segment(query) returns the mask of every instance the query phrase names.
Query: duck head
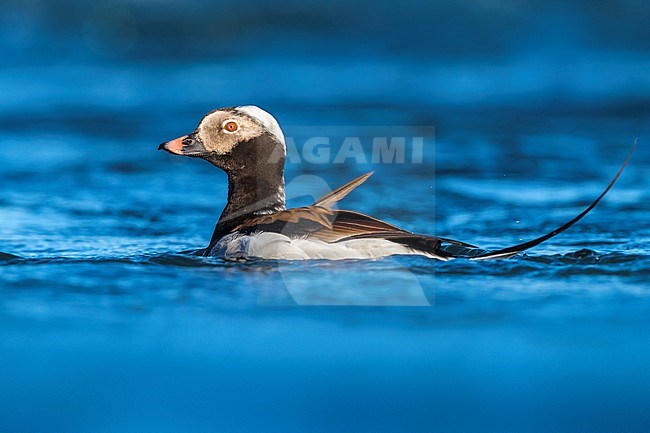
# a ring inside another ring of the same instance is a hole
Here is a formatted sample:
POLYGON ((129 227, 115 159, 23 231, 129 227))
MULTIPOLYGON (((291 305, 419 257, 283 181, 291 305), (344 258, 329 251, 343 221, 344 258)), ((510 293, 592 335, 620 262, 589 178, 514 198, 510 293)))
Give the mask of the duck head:
POLYGON ((242 219, 252 215, 260 215, 274 213, 285 209, 284 168, 286 148, 284 135, 278 123, 272 115, 256 106, 240 106, 228 108, 217 109, 205 115, 194 131, 189 134, 161 144, 158 148, 174 154, 203 159, 225 171, 228 176, 228 201, 214 232, 213 239, 217 238, 242 219))
POLYGON ((279 165, 283 167, 286 154, 286 148, 284 135, 276 119, 269 113, 256 106, 240 106, 228 108, 217 109, 205 115, 194 131, 189 134, 163 143, 159 145, 159 150, 164 150, 173 154, 204 159, 229 173, 260 169, 266 167, 265 172, 271 166, 279 165))

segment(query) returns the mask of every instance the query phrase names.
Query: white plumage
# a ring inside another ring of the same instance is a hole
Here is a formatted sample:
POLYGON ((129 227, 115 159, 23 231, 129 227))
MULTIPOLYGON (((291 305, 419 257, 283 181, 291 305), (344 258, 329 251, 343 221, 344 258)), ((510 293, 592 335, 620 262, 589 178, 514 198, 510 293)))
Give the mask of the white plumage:
POLYGON ((372 259, 385 257, 393 255, 421 255, 434 258, 433 256, 384 239, 374 238, 349 240, 335 243, 328 243, 312 238, 291 238, 283 234, 271 232, 258 232, 250 235, 235 233, 222 238, 209 253, 209 255, 227 259, 257 258, 266 259, 300 260, 317 259, 337 260, 350 259, 372 259))
POLYGON ((275 118, 269 113, 256 106, 249 105, 247 106, 239 106, 235 108, 236 111, 247 115, 259 121, 267 130, 270 133, 283 145, 285 145, 285 137, 279 124, 275 118))

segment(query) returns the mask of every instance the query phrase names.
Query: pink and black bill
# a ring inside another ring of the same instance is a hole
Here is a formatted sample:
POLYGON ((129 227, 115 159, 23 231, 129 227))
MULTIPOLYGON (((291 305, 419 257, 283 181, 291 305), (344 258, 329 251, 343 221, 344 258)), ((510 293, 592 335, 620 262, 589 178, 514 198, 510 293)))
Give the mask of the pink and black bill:
POLYGON ((193 132, 192 134, 186 135, 180 137, 160 144, 157 150, 164 150, 173 154, 194 157, 202 157, 210 154, 198 138, 193 132))

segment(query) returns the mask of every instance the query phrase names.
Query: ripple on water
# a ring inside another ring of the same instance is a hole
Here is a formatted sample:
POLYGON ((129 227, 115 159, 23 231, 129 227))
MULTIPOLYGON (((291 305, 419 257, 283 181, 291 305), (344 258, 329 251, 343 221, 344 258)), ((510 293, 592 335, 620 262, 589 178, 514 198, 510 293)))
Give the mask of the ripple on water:
POLYGON ((251 259, 237 260, 226 260, 218 258, 202 256, 203 249, 194 249, 185 251, 130 255, 126 256, 48 257, 24 258, 16 255, 0 252, 0 260, 13 265, 25 264, 34 265, 42 264, 117 263, 187 267, 267 268, 274 265, 280 267, 292 266, 327 271, 348 269, 350 265, 357 267, 369 266, 373 268, 391 267, 397 261, 406 268, 416 273, 422 274, 477 275, 487 273, 491 275, 522 275, 537 271, 547 272, 560 269, 564 272, 573 272, 579 275, 587 266, 592 269, 601 267, 603 272, 631 271, 641 272, 647 275, 650 270, 647 264, 650 259, 649 255, 618 252, 601 253, 588 249, 582 249, 563 254, 548 254, 536 255, 522 254, 511 258, 475 261, 463 257, 447 262, 442 262, 418 256, 395 256, 383 259, 367 260, 321 260, 299 261, 251 259))

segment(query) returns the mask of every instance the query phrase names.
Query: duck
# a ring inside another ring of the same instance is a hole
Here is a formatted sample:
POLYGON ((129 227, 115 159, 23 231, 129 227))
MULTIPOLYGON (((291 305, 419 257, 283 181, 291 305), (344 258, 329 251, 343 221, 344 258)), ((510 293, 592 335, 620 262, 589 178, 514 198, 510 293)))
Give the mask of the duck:
POLYGON ((284 170, 287 149, 284 134, 277 120, 268 112, 254 105, 218 108, 205 115, 193 132, 160 144, 157 148, 175 155, 203 159, 225 172, 228 179, 227 203, 217 222, 208 246, 199 254, 229 260, 265 259, 272 260, 309 260, 376 259, 397 255, 414 255, 445 261, 460 258, 479 260, 509 258, 545 242, 571 227, 591 211, 607 194, 619 178, 631 157, 636 141, 616 174, 601 194, 580 214, 552 231, 529 241, 495 250, 487 250, 468 243, 448 238, 410 232, 380 219, 358 212, 338 208, 338 203, 366 181, 373 173, 366 173, 335 189, 308 206, 292 208, 286 208, 284 170))

